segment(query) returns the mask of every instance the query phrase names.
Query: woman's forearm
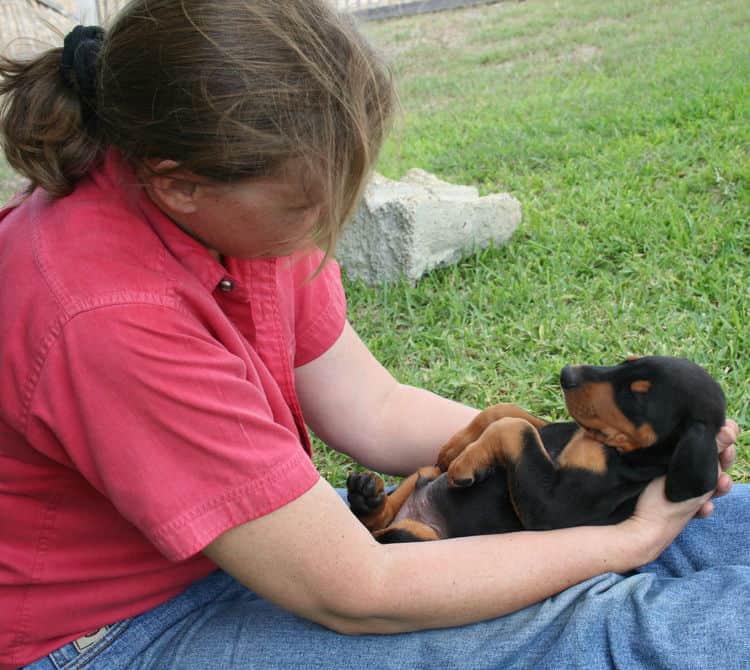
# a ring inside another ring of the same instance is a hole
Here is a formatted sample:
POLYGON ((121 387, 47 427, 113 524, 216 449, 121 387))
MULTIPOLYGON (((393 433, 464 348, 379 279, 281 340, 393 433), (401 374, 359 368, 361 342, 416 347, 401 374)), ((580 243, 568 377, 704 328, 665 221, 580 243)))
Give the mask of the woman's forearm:
POLYGON ((478 411, 418 388, 400 384, 373 356, 360 340, 349 324, 345 325, 339 340, 322 356, 295 370, 297 394, 307 423, 320 438, 334 449, 349 454, 358 462, 377 471, 403 475, 409 474, 421 466, 433 464, 439 449, 450 436, 472 420, 478 411))
POLYGON ((456 432, 467 425, 477 414, 478 410, 416 387, 398 384, 384 402, 378 423, 379 429, 372 437, 377 442, 363 445, 357 457, 364 465, 380 472, 398 475, 406 475, 423 466, 435 464, 439 448, 456 432))
POLYGON ((461 625, 505 615, 558 593, 575 584, 605 572, 624 572, 645 563, 651 555, 641 544, 633 541, 621 526, 583 527, 553 531, 517 533, 456 539, 437 542, 387 545, 383 547, 384 560, 377 571, 379 581, 373 585, 362 610, 338 622, 337 629, 350 634, 391 633, 461 625))
POLYGON ((695 515, 711 494, 678 503, 666 501, 663 476, 651 482, 640 497, 633 516, 617 525, 573 528, 539 532, 529 531, 440 541, 384 546, 385 558, 376 591, 384 595, 370 606, 372 614, 353 620, 347 632, 391 632, 459 625, 501 616, 539 601, 594 576, 608 572, 626 572, 656 559, 695 515))
POLYGON ((380 545, 354 518, 331 487, 321 480, 312 489, 287 505, 263 517, 226 531, 205 550, 209 557, 253 591, 287 609, 340 632, 352 634, 396 632, 459 625, 497 617, 543 599, 585 579, 609 571, 626 571, 652 560, 675 537, 700 506, 703 499, 676 504, 665 501, 663 479, 649 486, 632 518, 615 526, 588 527, 538 532, 528 532, 406 544, 380 545))

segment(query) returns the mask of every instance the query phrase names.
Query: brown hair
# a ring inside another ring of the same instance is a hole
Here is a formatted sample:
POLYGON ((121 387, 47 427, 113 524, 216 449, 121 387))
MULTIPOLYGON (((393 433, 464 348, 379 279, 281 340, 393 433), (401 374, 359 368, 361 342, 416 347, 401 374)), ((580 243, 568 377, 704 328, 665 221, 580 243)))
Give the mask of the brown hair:
POLYGON ((349 20, 329 7, 325 0, 134 0, 123 9, 107 32, 97 58, 93 123, 87 118, 87 104, 59 72, 63 49, 53 49, 28 62, 0 58, 0 138, 9 164, 32 182, 58 197, 71 192, 77 180, 98 163, 108 145, 116 147, 138 167, 147 159, 168 159, 197 174, 224 182, 276 174, 289 159, 302 159, 310 177, 322 189, 326 212, 313 235, 330 253, 341 225, 356 205, 388 127, 394 103, 389 71, 349 20))

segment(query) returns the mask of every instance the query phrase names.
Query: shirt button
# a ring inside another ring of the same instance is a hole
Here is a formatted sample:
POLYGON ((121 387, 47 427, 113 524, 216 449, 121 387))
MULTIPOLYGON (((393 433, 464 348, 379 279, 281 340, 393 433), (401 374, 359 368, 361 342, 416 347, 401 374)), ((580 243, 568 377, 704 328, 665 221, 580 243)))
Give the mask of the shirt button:
POLYGON ((234 282, 228 279, 224 279, 219 282, 219 289, 224 292, 231 292, 234 288, 234 282))

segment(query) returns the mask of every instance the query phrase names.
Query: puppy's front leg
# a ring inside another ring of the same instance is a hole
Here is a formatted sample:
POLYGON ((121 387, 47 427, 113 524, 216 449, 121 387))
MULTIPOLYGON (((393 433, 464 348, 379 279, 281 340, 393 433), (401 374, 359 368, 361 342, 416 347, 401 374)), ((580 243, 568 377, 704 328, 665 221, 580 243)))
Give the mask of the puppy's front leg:
POLYGON ((504 418, 516 418, 524 420, 536 428, 542 428, 547 422, 532 415, 525 410, 511 403, 501 403, 482 410, 466 427, 454 434, 441 449, 438 456, 437 464, 440 469, 445 472, 456 457, 460 454, 471 444, 478 440, 490 425, 504 418))
POLYGON ((490 424, 478 438, 470 444, 452 461, 447 470, 450 485, 456 487, 469 487, 476 481, 482 481, 495 465, 503 466, 510 465, 520 460, 523 450, 529 441, 534 449, 538 444, 538 449, 547 456, 534 426, 524 419, 505 417, 490 424))

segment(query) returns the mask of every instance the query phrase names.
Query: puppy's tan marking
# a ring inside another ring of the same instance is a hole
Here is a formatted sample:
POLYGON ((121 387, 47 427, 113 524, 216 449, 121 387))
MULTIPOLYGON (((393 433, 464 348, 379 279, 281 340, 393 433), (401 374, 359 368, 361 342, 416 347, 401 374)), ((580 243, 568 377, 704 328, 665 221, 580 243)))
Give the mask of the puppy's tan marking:
POLYGON ((589 438, 583 430, 578 430, 568 444, 561 453, 558 459, 558 466, 565 468, 571 467, 588 470, 598 474, 603 474, 607 469, 607 461, 603 445, 599 442, 589 438))
POLYGON ((427 540, 431 541, 441 539, 437 532, 431 527, 421 522, 411 519, 403 519, 388 527, 374 532, 373 535, 376 539, 388 534, 394 530, 403 530, 412 534, 422 540, 427 540))

